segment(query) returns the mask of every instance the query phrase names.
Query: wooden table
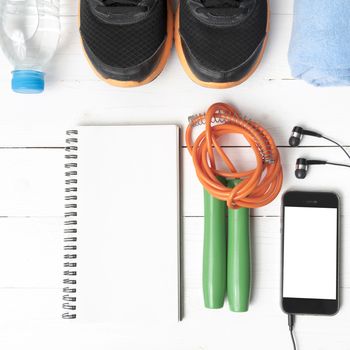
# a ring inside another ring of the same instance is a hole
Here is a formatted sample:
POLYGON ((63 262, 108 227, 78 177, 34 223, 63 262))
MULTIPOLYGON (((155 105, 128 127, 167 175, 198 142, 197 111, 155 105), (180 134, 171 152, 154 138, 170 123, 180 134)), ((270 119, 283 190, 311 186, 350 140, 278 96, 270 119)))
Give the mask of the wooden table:
MULTIPOLYGON (((335 317, 301 317, 297 319, 296 331, 300 349, 350 350, 350 310, 349 239, 350 175, 347 169, 330 167, 312 168, 305 181, 294 179, 294 163, 298 156, 335 161, 346 161, 342 152, 320 139, 304 138, 301 148, 293 149, 288 146, 288 140, 292 127, 297 124, 317 130, 349 146, 349 102, 350 90, 346 88, 315 88, 291 78, 287 60, 287 54, 293 15, 292 0, 271 0, 271 32, 266 53, 259 69, 247 82, 238 87, 222 91, 202 88, 191 82, 184 73, 174 51, 162 75, 149 86, 132 89, 119 89, 107 85, 96 78, 83 57, 79 42, 76 1, 62 0, 62 37, 58 52, 47 70, 47 88, 41 96, 26 96, 12 93, 10 87, 10 68, 4 57, 0 55, 0 103, 1 107, 0 128, 0 349, 8 350, 27 349, 83 349, 216 350, 291 349, 286 317, 280 308, 280 197, 268 206, 252 212, 253 288, 251 308, 247 314, 236 314, 229 312, 228 307, 215 311, 207 310, 202 306, 201 273, 203 223, 202 190, 197 180, 187 151, 183 145, 183 179, 185 318, 183 322, 173 327, 148 331, 144 329, 130 329, 128 333, 121 332, 117 325, 84 324, 60 320, 61 306, 63 212, 64 130, 80 124, 105 124, 159 122, 176 123, 185 127, 189 115, 205 110, 211 103, 221 101, 235 104, 244 114, 262 123, 274 136, 281 153, 285 176, 284 190, 293 188, 338 191, 342 198, 342 230, 341 312, 335 317)), ((241 140, 237 138, 228 142, 230 152, 240 168, 246 169, 254 165, 253 155, 241 140)), ((91 287, 98 296, 103 297, 103 287, 94 282, 91 287)))

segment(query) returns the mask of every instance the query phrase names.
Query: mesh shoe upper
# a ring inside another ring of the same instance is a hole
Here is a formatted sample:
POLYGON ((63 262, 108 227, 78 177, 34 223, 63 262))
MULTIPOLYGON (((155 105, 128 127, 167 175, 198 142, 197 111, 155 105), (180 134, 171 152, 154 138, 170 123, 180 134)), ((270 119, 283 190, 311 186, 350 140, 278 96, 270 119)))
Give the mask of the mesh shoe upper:
MULTIPOLYGON (((195 13, 190 3, 197 2, 201 0, 180 0, 180 34, 187 47, 198 62, 202 66, 209 70, 222 72, 229 71, 238 67, 248 60, 260 45, 266 36, 267 19, 267 0, 259 0, 253 1, 249 0, 253 5, 252 9, 244 19, 227 25, 223 25, 215 21, 215 16, 207 21, 202 21, 195 13)), ((222 10, 220 15, 225 14, 225 10, 222 10)), ((239 1, 236 1, 239 9, 239 1)))
POLYGON ((167 18, 167 5, 165 0, 155 0, 151 10, 140 20, 129 21, 131 23, 118 23, 118 18, 113 21, 105 21, 95 15, 90 6, 92 1, 96 3, 96 0, 81 0, 80 11, 80 31, 84 43, 93 54, 104 64, 111 67, 126 68, 139 65, 150 58, 157 51, 164 41, 166 36, 167 18))

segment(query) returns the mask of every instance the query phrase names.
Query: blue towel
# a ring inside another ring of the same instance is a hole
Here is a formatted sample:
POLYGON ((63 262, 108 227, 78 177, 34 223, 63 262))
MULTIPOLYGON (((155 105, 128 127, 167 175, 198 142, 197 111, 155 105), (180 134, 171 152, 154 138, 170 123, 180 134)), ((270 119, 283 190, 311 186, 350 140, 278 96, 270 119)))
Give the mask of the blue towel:
POLYGON ((316 86, 333 86, 350 85, 350 0, 295 0, 294 7, 294 18, 292 34, 289 50, 289 62, 293 77, 304 80, 316 86))

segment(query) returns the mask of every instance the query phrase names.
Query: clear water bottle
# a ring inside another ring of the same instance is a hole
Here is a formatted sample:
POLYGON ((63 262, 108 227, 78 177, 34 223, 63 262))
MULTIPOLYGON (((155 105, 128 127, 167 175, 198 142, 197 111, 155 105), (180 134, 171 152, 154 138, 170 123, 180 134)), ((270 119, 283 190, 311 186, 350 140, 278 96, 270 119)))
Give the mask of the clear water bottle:
POLYGON ((50 60, 54 54, 58 44, 60 33, 59 6, 59 0, 0 0, 0 44, 6 56, 14 68, 12 75, 12 87, 13 91, 21 93, 41 93, 44 89, 44 73, 43 69, 50 60))

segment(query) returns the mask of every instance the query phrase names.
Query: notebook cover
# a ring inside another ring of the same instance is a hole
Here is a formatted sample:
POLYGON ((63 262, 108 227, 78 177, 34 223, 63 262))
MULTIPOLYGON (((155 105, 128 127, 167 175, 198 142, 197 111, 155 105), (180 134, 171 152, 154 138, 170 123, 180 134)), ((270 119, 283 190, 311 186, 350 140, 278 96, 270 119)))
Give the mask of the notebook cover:
POLYGON ((72 286, 76 289, 76 302, 67 303, 76 306, 76 310, 69 310, 70 314, 75 314, 78 320, 97 322, 119 322, 123 323, 148 322, 176 322, 180 317, 180 260, 179 167, 179 127, 172 125, 150 125, 146 126, 88 126, 80 127, 76 136, 77 146, 77 172, 76 261, 76 285, 72 286))

